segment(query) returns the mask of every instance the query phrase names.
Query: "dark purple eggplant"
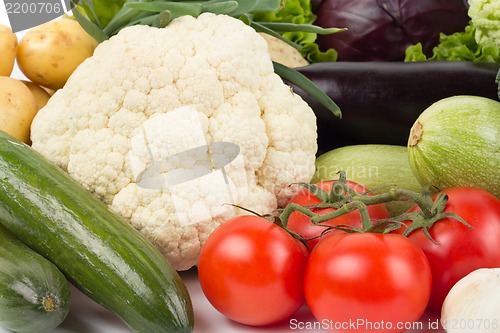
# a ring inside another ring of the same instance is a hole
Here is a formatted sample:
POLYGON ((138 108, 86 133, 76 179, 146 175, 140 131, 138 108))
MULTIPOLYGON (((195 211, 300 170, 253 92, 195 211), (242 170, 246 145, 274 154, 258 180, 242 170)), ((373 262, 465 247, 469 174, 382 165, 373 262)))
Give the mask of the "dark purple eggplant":
POLYGON ((322 51, 333 47, 338 53, 338 61, 400 61, 404 60, 406 48, 418 42, 422 43, 423 51, 427 56, 432 56, 432 48, 438 44, 440 33, 449 34, 464 30, 469 21, 467 0, 323 0, 319 5, 315 3, 315 11, 317 18, 314 24, 323 27, 345 27, 349 30, 336 34, 318 36, 317 42, 322 51))
POLYGON ((317 12, 320 6, 323 1, 324 0, 312 0, 310 1, 311 5, 311 8, 313 12, 317 12))
POLYGON ((299 88, 292 86, 297 93, 312 107, 317 116, 319 153, 347 145, 372 143, 406 145, 411 127, 420 114, 433 103, 443 98, 455 95, 477 95, 498 100, 495 78, 499 68, 499 64, 443 61, 431 61, 410 63, 400 62, 334 62, 313 64, 297 69, 320 88, 341 108, 343 118, 339 119, 314 99, 299 88))

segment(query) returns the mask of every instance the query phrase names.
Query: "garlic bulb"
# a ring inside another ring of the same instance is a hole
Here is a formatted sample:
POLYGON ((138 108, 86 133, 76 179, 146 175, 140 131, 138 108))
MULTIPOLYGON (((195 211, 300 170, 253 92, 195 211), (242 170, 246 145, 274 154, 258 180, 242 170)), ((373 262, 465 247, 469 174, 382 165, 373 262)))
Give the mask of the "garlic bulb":
POLYGON ((441 324, 447 333, 500 333, 500 268, 483 268, 473 271, 455 284, 448 294, 443 304, 441 315, 441 324))

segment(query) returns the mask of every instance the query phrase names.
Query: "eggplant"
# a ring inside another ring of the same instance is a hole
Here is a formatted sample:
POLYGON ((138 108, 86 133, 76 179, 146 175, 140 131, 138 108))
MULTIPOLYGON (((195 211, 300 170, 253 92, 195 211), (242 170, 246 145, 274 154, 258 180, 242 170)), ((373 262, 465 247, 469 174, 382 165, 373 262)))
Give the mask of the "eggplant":
POLYGON ((313 64, 296 69, 317 85, 339 106, 342 112, 342 119, 335 116, 311 96, 292 84, 292 88, 311 106, 317 116, 318 132, 318 154, 343 146, 358 144, 383 144, 406 145, 412 125, 421 113, 433 103, 441 99, 455 95, 476 95, 498 100, 495 78, 500 64, 486 63, 442 61, 412 62, 327 62, 313 64))
POLYGON ((311 8, 314 13, 318 13, 317 12, 321 5, 323 1, 324 0, 312 0, 310 1, 311 5, 311 8))

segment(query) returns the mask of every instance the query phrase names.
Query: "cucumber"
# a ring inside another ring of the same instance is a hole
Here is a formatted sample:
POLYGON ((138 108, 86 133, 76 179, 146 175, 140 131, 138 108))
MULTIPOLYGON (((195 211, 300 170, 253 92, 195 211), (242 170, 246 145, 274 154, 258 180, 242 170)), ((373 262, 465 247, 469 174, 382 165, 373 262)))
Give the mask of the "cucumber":
MULTIPOLYGON (((367 144, 365 145, 353 145, 334 149, 319 156, 316 161, 316 170, 312 179, 314 183, 320 181, 332 179, 338 179, 338 171, 345 171, 347 179, 351 180, 364 185, 368 189, 381 193, 386 191, 391 187, 396 187, 418 192, 422 192, 422 187, 414 175, 409 163, 407 150, 407 146, 375 144, 367 144)), ((398 201, 385 204, 392 216, 397 215, 405 211, 412 206, 412 202, 406 202, 398 201)))
POLYGON ((192 332, 194 323, 192 303, 186 287, 179 275, 161 254, 143 235, 121 219, 106 206, 66 173, 28 146, 0 131, 0 220, 10 232, 33 249, 54 263, 78 289, 95 301, 112 311, 135 332, 153 333, 168 332, 192 332))
POLYGON ((458 186, 470 186, 486 190, 499 197, 500 189, 500 102, 479 96, 461 95, 445 98, 433 104, 423 111, 412 127, 408 143, 408 150, 411 167, 420 183, 425 186, 432 186, 440 190, 458 186))
POLYGON ((15 237, 2 226, 0 226, 0 325, 15 332, 26 333, 43 333, 51 331, 62 323, 69 313, 71 301, 71 293, 68 281, 55 265, 31 249, 15 237))

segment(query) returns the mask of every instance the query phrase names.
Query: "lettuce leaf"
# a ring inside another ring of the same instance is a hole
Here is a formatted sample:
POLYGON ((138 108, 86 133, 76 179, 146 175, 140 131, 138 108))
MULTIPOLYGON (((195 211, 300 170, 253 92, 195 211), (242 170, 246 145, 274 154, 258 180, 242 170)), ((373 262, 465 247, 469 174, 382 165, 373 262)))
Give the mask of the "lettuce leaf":
POLYGON ((479 45, 476 41, 475 37, 476 29, 471 20, 469 24, 463 32, 458 32, 448 35, 441 33, 438 45, 433 48, 433 56, 427 57, 422 50, 422 45, 418 43, 407 48, 405 59, 406 62, 426 61, 438 60, 436 61, 466 61, 487 62, 500 63, 500 48, 494 43, 490 43, 483 45, 479 45))

